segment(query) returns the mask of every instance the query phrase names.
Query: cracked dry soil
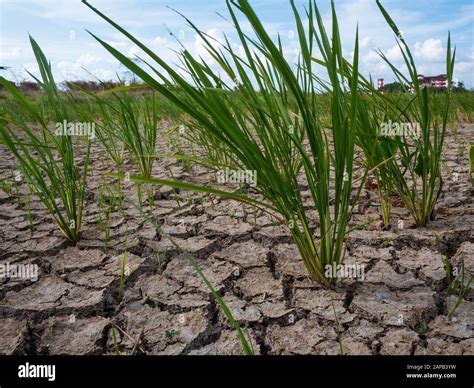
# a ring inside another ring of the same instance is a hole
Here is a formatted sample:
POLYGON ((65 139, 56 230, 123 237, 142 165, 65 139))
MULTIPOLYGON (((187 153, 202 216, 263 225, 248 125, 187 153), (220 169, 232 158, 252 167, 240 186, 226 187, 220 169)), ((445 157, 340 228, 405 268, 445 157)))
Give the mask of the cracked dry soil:
MULTIPOLYGON (((437 218, 427 228, 414 228, 406 209, 394 206, 391 230, 385 231, 380 227, 375 193, 366 188, 362 194, 366 206, 353 216, 351 227, 375 219, 364 228, 350 234, 347 240, 345 262, 364 264, 365 280, 341 279, 333 290, 325 290, 307 279, 305 269, 286 229, 262 214, 227 200, 163 188, 156 190, 153 219, 192 255, 248 334, 257 354, 338 354, 340 349, 336 333, 335 309, 340 326, 343 349, 346 354, 418 355, 445 354, 474 354, 474 291, 469 291, 454 317, 447 319, 456 298, 447 296, 447 281, 442 262, 447 255, 452 266, 459 268, 463 257, 467 274, 474 274, 473 187, 469 184, 467 154, 459 152, 459 143, 451 134, 447 140, 443 170, 445 186, 438 204, 437 218), (404 229, 396 228, 399 218, 405 221, 404 229)), ((112 215, 109 249, 104 251, 103 236, 96 223, 99 212, 97 189, 111 167, 98 145, 94 145, 92 171, 89 183, 82 238, 76 247, 65 241, 38 200, 32 196, 33 231, 24 211, 12 197, 0 191, 0 264, 38 264, 40 271, 37 281, 0 278, 0 354, 69 354, 74 355, 113 354, 116 343, 122 354, 191 355, 211 354, 226 355, 243 353, 237 335, 188 261, 142 217, 133 206, 125 204, 124 217, 118 211, 112 215), (120 293, 120 270, 125 250, 127 278, 120 293)), ((165 176, 170 169, 175 178, 197 183, 215 181, 214 175, 196 166, 187 171, 173 160, 157 160, 154 167, 154 176, 165 176)), ((7 174, 15 169, 14 159, 0 147, 1 169, 7 174)), ((474 125, 459 125, 457 137, 473 143, 474 125)), ((135 186, 124 182, 124 193, 136 199, 135 186)), ((19 187, 26 194, 26 184, 19 187)))

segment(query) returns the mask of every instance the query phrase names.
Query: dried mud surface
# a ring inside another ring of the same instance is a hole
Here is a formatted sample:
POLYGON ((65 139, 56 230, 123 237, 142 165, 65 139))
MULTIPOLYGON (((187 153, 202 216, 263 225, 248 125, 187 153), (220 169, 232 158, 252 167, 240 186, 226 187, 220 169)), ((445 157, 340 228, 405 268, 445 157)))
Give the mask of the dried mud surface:
MULTIPOLYGON (((445 186, 439 202, 436 220, 425 228, 414 228, 405 208, 393 208, 392 228, 386 231, 381 228, 377 214, 375 193, 367 189, 361 194, 364 204, 352 218, 351 227, 375 220, 361 230, 354 231, 347 240, 345 263, 365 264, 365 280, 342 279, 333 290, 325 290, 307 279, 305 269, 286 229, 264 215, 227 200, 163 188, 157 194, 152 218, 186 250, 196 257, 200 266, 248 334, 257 354, 336 354, 340 353, 334 309, 337 315, 343 349, 346 354, 460 354, 474 354, 474 292, 470 291, 452 319, 447 315, 457 298, 447 296, 447 281, 442 262, 447 255, 453 266, 458 267, 464 257, 466 273, 474 274, 473 190, 468 181, 467 152, 460 153, 460 142, 474 142, 474 125, 460 125, 457 138, 448 135, 443 171, 445 186), (406 222, 403 230, 396 228, 399 218, 406 222)), ((97 190, 103 173, 110 172, 111 168, 99 146, 95 145, 81 242, 75 247, 63 239, 39 201, 32 196, 33 232, 23 209, 10 197, 0 190, 0 263, 37 264, 41 270, 37 282, 0 277, 0 354, 112 354, 116 343, 122 354, 149 354, 164 355, 241 354, 242 350, 235 332, 188 261, 142 217, 133 206, 126 205, 125 218, 118 213, 112 216, 109 249, 104 253, 103 236, 95 224, 99 213, 97 190), (119 292, 121 264, 126 250, 126 277, 123 292, 119 292)), ((200 184, 215 181, 215 176, 195 166, 188 172, 172 160, 158 160, 154 169, 154 176, 165 176, 170 169, 175 177, 200 184)), ((15 169, 14 159, 0 147, 0 165, 4 173, 15 169)), ((125 183, 124 193, 137 198, 133 184, 125 183)), ((313 225, 317 234, 316 217, 313 225)))

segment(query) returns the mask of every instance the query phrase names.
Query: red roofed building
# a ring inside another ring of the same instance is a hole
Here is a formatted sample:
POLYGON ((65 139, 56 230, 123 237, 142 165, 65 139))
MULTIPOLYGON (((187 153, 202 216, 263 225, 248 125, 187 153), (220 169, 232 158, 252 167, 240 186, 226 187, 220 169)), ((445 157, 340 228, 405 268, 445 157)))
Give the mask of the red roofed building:
MULTIPOLYGON (((425 76, 419 73, 418 78, 418 79, 420 86, 421 87, 434 88, 439 90, 446 89, 447 89, 448 85, 448 82, 447 75, 443 74, 436 76, 425 76)), ((414 86, 410 85, 409 89, 411 93, 412 91, 413 93, 413 87, 414 86)))

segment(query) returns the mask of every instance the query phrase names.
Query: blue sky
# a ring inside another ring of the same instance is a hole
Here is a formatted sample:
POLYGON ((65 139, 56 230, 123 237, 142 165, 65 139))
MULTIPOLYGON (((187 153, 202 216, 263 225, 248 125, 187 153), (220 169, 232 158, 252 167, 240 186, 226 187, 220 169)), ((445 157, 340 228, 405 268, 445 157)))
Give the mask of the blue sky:
MULTIPOLYGON (((123 73, 124 69, 100 46, 86 33, 85 28, 91 31, 128 55, 142 54, 137 48, 97 16, 78 0, 0 0, 1 19, 0 52, 0 65, 11 66, 10 70, 1 73, 9 79, 29 79, 24 68, 36 74, 37 70, 28 39, 28 32, 36 39, 52 63, 56 81, 98 78, 105 80, 114 79, 116 73, 123 73)), ((474 87, 474 0, 386 0, 382 2, 399 26, 414 52, 419 72, 426 75, 445 73, 446 40, 449 29, 458 50, 455 77, 470 87, 474 87)), ((169 33, 168 29, 181 38, 185 46, 196 54, 203 54, 202 44, 180 16, 166 6, 172 7, 186 15, 202 29, 218 39, 225 33, 237 44, 231 25, 215 13, 227 14, 224 0, 191 1, 193 0, 90 0, 91 3, 145 42, 152 49, 170 62, 176 62, 175 55, 172 50, 178 47, 169 33)), ((392 33, 377 8, 374 0, 335 0, 337 9, 345 53, 351 58, 355 29, 358 22, 361 48, 360 59, 362 71, 376 78, 383 77, 388 82, 394 81, 392 74, 375 52, 379 48, 401 69, 402 60, 392 33)), ((288 0, 249 0, 261 18, 270 34, 276 38, 278 31, 282 36, 287 59, 293 62, 298 56, 298 45, 290 6, 288 0)), ((318 0, 324 18, 330 25, 330 0, 318 0)), ((301 10, 308 0, 296 0, 298 6, 301 10)))

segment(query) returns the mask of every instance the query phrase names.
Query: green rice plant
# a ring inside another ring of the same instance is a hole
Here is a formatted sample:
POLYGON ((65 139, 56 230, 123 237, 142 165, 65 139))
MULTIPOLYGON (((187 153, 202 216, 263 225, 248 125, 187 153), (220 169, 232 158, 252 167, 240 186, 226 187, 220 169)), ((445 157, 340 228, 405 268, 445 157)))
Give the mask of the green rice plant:
POLYGON ((470 144, 468 146, 469 167, 469 179, 472 185, 474 185, 474 146, 470 144))
POLYGON ((365 168, 373 174, 377 183, 376 191, 380 206, 381 215, 384 227, 389 227, 391 220, 392 190, 391 184, 393 181, 391 178, 393 174, 392 170, 397 168, 395 159, 398 148, 398 143, 390 138, 385 138, 381 137, 381 123, 384 122, 385 113, 383 108, 387 103, 378 99, 372 95, 368 94, 361 97, 358 107, 357 117, 359 121, 358 129, 356 133, 356 145, 361 148, 364 153, 365 159, 365 168))
MULTIPOLYGON (((122 172, 122 167, 124 159, 124 145, 117 134, 116 113, 110 106, 111 105, 105 103, 104 99, 94 95, 94 100, 98 109, 96 122, 96 136, 109 158, 115 165, 119 172, 122 172)), ((95 112, 90 112, 92 116, 95 112)))
POLYGON ((25 206, 26 214, 29 224, 31 232, 33 232, 34 229, 33 224, 33 218, 31 210, 31 197, 32 191, 30 187, 30 192, 26 195, 25 206))
POLYGON ((319 11, 314 2, 310 1, 306 14, 308 19, 307 32, 292 0, 291 5, 297 27, 301 56, 295 67, 285 59, 281 42, 272 40, 247 0, 227 1, 229 14, 245 55, 239 55, 228 39, 217 47, 215 41, 186 19, 190 26, 202 40, 209 54, 220 67, 219 74, 184 48, 180 55, 182 67, 192 81, 186 79, 166 62, 120 26, 85 1, 87 6, 122 33, 154 60, 156 65, 147 62, 149 73, 104 41, 92 34, 97 41, 125 66, 193 119, 200 134, 210 142, 228 151, 232 164, 227 167, 254 172, 258 179, 258 184, 243 195, 173 180, 131 177, 136 182, 161 184, 183 189, 207 192, 229 198, 258 207, 288 226, 311 279, 327 287, 336 282, 336 277, 326 278, 325 267, 342 263, 347 224, 351 214, 350 201, 352 182, 357 105, 360 98, 358 83, 358 34, 356 34, 352 70, 347 83, 342 75, 346 69, 335 10, 332 6, 332 39, 328 36, 319 11), (329 129, 322 125, 328 121, 319 116, 316 90, 324 83, 316 75, 312 58, 317 46, 326 65, 330 94, 330 115, 332 123, 329 129), (298 178, 303 174, 308 183, 312 202, 319 215, 319 244, 311 229, 298 178), (243 15, 252 28, 255 38, 245 34, 236 13, 243 15), (179 93, 173 91, 179 86, 179 93))
MULTIPOLYGON (((7 80, 0 76, 0 83, 11 95, 16 102, 19 108, 2 117, 0 121, 0 141, 17 159, 20 171, 24 175, 26 182, 48 210, 63 235, 72 242, 76 244, 80 237, 89 163, 90 145, 90 140, 87 140, 85 155, 81 169, 78 165, 72 138, 69 134, 58 136, 55 130, 50 128, 50 123, 42 104, 40 108, 32 103, 7 80)), ((30 37, 30 42, 40 70, 42 80, 35 78, 44 92, 46 100, 45 106, 50 107, 52 120, 56 123, 72 122, 75 117, 71 113, 59 93, 52 74, 50 64, 34 39, 30 37)))
POLYGON ((453 108, 453 114, 455 115, 455 119, 459 121, 464 122, 472 123, 474 120, 474 91, 462 91, 460 92, 453 93, 453 102, 452 100, 453 108))
POLYGON ((189 172, 191 168, 191 163, 189 159, 185 157, 185 148, 186 144, 183 144, 186 139, 184 136, 185 131, 185 127, 182 125, 177 125, 171 127, 166 133, 166 138, 168 142, 177 152, 175 156, 179 161, 183 165, 184 171, 189 172))
POLYGON ((167 248, 164 249, 166 250, 162 253, 158 252, 155 252, 156 262, 157 266, 157 270, 158 274, 162 274, 164 270, 164 266, 167 260, 167 248))
MULTIPOLYGON (((3 178, 0 181, 0 188, 4 193, 8 195, 8 197, 12 197, 13 192, 11 182, 10 184, 9 175, 7 174, 5 174, 3 178)), ((3 170, 2 173, 3 175, 3 170)))
MULTIPOLYGON (((104 108, 104 112, 108 112, 112 116, 104 116, 102 120, 107 128, 104 132, 105 141, 110 145, 115 143, 113 136, 122 143, 125 149, 129 154, 140 175, 149 178, 152 173, 153 163, 156 158, 156 148, 159 118, 158 111, 158 101, 155 93, 147 94, 140 97, 132 97, 128 92, 131 87, 122 87, 106 92, 112 94, 115 100, 113 104, 105 99, 105 104, 112 109, 104 108)), ((137 189, 140 202, 142 204, 142 195, 141 186, 138 182, 137 189)), ((153 194, 147 191, 148 201, 153 202, 153 194)), ((117 164, 120 169, 121 165, 117 164)))
POLYGON ((147 177, 151 177, 153 163, 156 157, 156 146, 159 116, 157 108, 158 104, 155 92, 148 96, 143 96, 140 100, 134 99, 125 91, 124 92, 114 93, 118 104, 114 109, 114 113, 117 117, 119 128, 117 135, 124 145, 141 175, 147 177))
POLYGON ((457 310, 464 299, 465 295, 470 291, 470 286, 474 279, 472 274, 466 284, 465 279, 466 277, 464 263, 464 257, 461 257, 461 265, 460 274, 459 274, 453 278, 453 270, 450 263, 448 256, 445 257, 444 267, 448 284, 447 296, 457 295, 456 301, 454 305, 448 315, 448 318, 451 318, 457 310))
POLYGON ((340 356, 341 355, 345 355, 344 350, 342 338, 341 334, 339 317, 338 317, 334 303, 334 299, 331 293, 331 300, 332 308, 335 319, 335 326, 336 334, 339 345, 340 356))
POLYGON ((116 333, 114 325, 113 324, 111 329, 112 333, 112 337, 114 346, 114 351, 115 355, 120 355, 120 352, 117 339, 116 333))
MULTIPOLYGON (((20 189, 19 184, 19 182, 16 177, 13 180, 13 186, 15 191, 15 195, 17 202, 19 208, 22 208, 24 205, 20 189)), ((19 172, 18 169, 17 172, 19 172)))
POLYGON ((10 197, 12 196, 12 188, 8 178, 5 178, 0 181, 0 189, 3 191, 10 197))
MULTIPOLYGON (((394 32, 408 72, 408 78, 380 52, 381 57, 393 72, 404 93, 383 95, 374 88, 371 81, 359 75, 359 86, 369 92, 375 101, 375 109, 379 111, 373 116, 385 121, 384 124, 407 124, 416 129, 418 133, 405 133, 394 135, 392 140, 380 139, 380 131, 373 130, 381 126, 369 126, 369 137, 364 140, 367 144, 361 146, 369 163, 374 156, 378 159, 380 152, 394 159, 387 159, 380 171, 378 180, 383 190, 380 196, 389 199, 388 192, 393 192, 401 199, 418 226, 424 226, 435 217, 435 207, 443 186, 441 171, 442 154, 447 127, 454 117, 451 108, 452 92, 450 87, 444 92, 438 92, 422 86, 419 81, 415 63, 409 47, 397 26, 381 3, 377 0, 377 4, 388 24, 394 32)), ((456 49, 451 50, 451 39, 448 35, 446 63, 446 72, 449 86, 452 81, 456 49)), ((344 66, 344 74, 349 77, 353 71, 352 67, 347 61, 344 66)), ((382 202, 387 213, 389 204, 382 202)), ((325 64, 323 60, 316 63, 325 64)))
MULTIPOLYGON (((389 118, 394 122, 407 122, 419 128, 419 136, 404 133, 396 137, 398 141, 399 169, 392 163, 391 174, 388 179, 392 182, 392 188, 404 203, 418 226, 424 226, 433 218, 436 204, 443 187, 443 181, 440 169, 443 149, 447 127, 450 121, 451 87, 447 88, 446 92, 440 93, 422 86, 419 80, 416 66, 409 47, 400 31, 381 3, 377 0, 377 4, 390 27, 394 32, 408 72, 408 78, 380 52, 382 58, 392 70, 399 83, 403 85, 405 92, 408 92, 408 84, 412 85, 413 95, 409 97, 409 102, 400 109, 398 103, 393 105, 392 114, 389 118)), ((452 84, 455 56, 456 50, 451 51, 451 39, 448 35, 446 63, 446 70, 448 85, 452 84)))
POLYGON ((116 210, 117 204, 117 200, 115 194, 108 185, 100 185, 98 194, 99 206, 99 210, 98 218, 97 222, 100 229, 104 235, 104 252, 107 253, 108 247, 108 243, 110 239, 110 229, 111 217, 112 213, 116 210))
POLYGON ((127 250, 125 250, 123 257, 121 261, 120 272, 119 286, 118 293, 120 296, 123 295, 124 288, 127 277, 128 276, 126 272, 127 254, 127 250))

